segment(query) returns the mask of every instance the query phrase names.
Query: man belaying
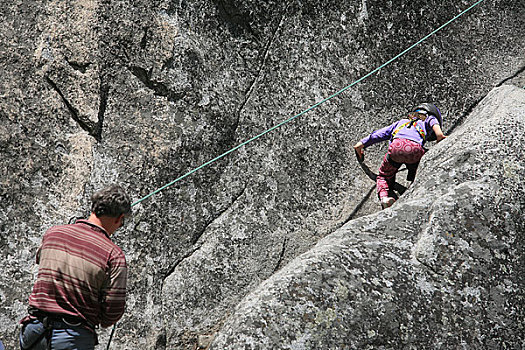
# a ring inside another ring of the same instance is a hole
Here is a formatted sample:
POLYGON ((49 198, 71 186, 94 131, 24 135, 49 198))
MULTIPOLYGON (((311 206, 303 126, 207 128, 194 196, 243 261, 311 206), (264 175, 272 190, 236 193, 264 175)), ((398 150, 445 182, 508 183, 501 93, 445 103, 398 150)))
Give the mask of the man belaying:
POLYGON ((21 349, 93 349, 97 343, 96 330, 97 326, 108 327, 116 323, 124 313, 125 305, 127 277, 127 266, 124 254, 118 246, 110 240, 110 236, 123 225, 125 217, 131 213, 131 200, 122 187, 114 184, 93 194, 91 198, 92 202, 91 213, 87 220, 78 220, 74 224, 51 227, 44 235, 36 256, 36 261, 39 266, 38 275, 29 299, 28 315, 21 321, 20 344, 21 349))
POLYGON ((419 162, 425 151, 423 147, 426 141, 440 141, 447 137, 442 133, 442 126, 443 120, 439 109, 434 105, 430 103, 423 103, 412 110, 407 117, 381 129, 375 131, 353 146, 357 154, 361 159, 364 155, 364 149, 376 143, 388 140, 390 140, 388 151, 383 160, 376 179, 377 188, 377 192, 383 209, 391 206, 396 200, 393 192, 392 187, 395 182, 395 177, 401 165, 405 164, 409 172, 407 178, 408 181, 413 181, 419 162))

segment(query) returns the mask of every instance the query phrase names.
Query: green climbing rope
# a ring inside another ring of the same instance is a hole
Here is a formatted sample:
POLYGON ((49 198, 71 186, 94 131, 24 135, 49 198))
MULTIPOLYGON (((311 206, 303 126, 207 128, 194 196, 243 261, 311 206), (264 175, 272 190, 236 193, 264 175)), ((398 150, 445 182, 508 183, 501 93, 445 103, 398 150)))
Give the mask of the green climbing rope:
MULTIPOLYGON (((247 140, 231 149, 212 159, 161 187, 152 192, 133 203, 132 202, 132 207, 167 188, 197 171, 222 158, 251 142, 288 123, 316 108, 322 104, 336 97, 373 74, 377 72, 413 49, 433 35, 453 22, 457 19, 477 6, 485 0, 479 0, 469 7, 415 43, 383 64, 357 80, 333 94, 292 117, 285 120, 257 135, 247 140)), ((112 329, 107 346, 107 350, 109 350, 116 328, 116 323, 112 329)))
POLYGON ((252 142, 278 128, 309 112, 324 103, 338 96, 344 92, 373 74, 377 72, 402 56, 410 51, 436 33, 447 26, 466 13, 484 1, 485 0, 479 0, 469 7, 412 45, 380 66, 370 72, 352 83, 333 94, 292 117, 285 120, 257 135, 245 141, 231 149, 212 159, 161 187, 152 192, 133 203, 132 206, 136 205, 167 188, 197 171, 222 158, 242 147, 252 142))

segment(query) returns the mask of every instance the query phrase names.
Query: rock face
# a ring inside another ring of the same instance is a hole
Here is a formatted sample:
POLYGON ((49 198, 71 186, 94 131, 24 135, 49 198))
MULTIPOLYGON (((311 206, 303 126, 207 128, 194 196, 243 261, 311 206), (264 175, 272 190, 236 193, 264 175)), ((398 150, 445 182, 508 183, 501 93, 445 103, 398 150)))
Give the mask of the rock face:
MULTIPOLYGON (((136 200, 281 121, 292 116, 370 72, 469 6, 466 2, 448 0, 439 2, 329 1, 238 1, 234 0, 156 1, 51 0, 47 1, 3 1, 0 14, 5 21, 0 33, 0 337, 11 349, 16 345, 17 320, 23 317, 34 277, 34 255, 45 229, 87 214, 91 192, 114 181, 124 185, 136 200)), ((358 138, 393 120, 420 101, 435 101, 446 114, 445 130, 451 132, 491 89, 504 83, 525 86, 523 48, 525 44, 525 10, 522 0, 496 1, 480 5, 384 69, 324 105, 201 170, 134 207, 135 216, 128 226, 113 237, 126 253, 130 267, 128 309, 113 340, 112 348, 169 349, 206 348, 242 299, 281 268, 349 220, 379 210, 370 181, 362 174, 349 148, 358 138)), ((385 146, 370 149, 368 156, 375 169, 385 146)), ((100 341, 105 346, 109 331, 101 330, 100 341)), ((421 252, 432 262, 431 246, 421 252)), ((506 165, 510 174, 514 165, 506 165)))
POLYGON ((407 193, 390 209, 354 220, 323 239, 311 250, 295 259, 244 299, 219 333, 210 349, 453 349, 462 348, 485 349, 521 349, 525 344, 525 264, 525 218, 522 213, 525 208, 525 153, 522 146, 525 139, 525 89, 505 86, 493 90, 470 115, 467 121, 451 136, 425 155, 416 181, 407 193))

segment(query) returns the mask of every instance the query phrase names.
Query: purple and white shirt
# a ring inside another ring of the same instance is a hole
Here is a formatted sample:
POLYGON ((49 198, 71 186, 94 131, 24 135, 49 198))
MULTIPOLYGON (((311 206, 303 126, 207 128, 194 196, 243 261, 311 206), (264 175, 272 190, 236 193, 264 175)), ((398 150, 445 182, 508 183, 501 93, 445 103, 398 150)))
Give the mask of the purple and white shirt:
MULTIPOLYGON (((365 147, 365 148, 374 144, 391 139, 394 131, 400 126, 410 121, 409 119, 402 119, 386 127, 376 130, 366 137, 361 140, 365 147)), ((409 127, 411 128, 405 127, 401 128, 395 136, 395 138, 401 138, 410 140, 419 143, 417 144, 423 145, 425 141, 420 134, 415 126, 409 127)), ((428 115, 425 121, 421 120, 416 121, 417 125, 423 130, 424 130, 427 136, 433 133, 432 127, 439 123, 436 117, 432 115, 428 115)))

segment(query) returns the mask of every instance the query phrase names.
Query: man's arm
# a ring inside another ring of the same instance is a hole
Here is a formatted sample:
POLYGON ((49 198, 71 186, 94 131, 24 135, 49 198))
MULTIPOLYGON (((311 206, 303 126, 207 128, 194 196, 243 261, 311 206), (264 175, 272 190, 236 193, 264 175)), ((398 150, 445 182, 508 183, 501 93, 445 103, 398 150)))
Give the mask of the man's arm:
POLYGON ((109 280, 106 288, 103 292, 103 299, 101 302, 101 326, 104 328, 109 327, 116 323, 122 316, 125 310, 127 277, 127 265, 123 254, 116 257, 110 261, 109 272, 109 280))

